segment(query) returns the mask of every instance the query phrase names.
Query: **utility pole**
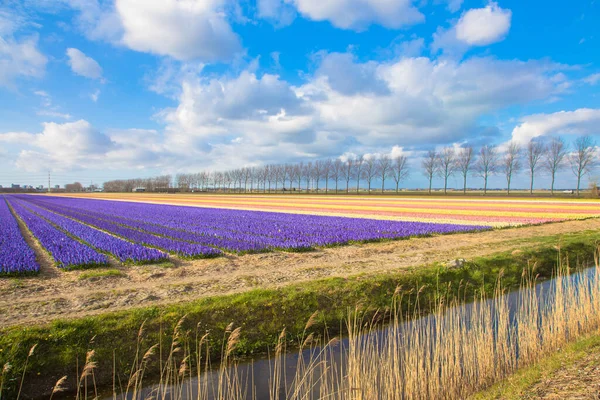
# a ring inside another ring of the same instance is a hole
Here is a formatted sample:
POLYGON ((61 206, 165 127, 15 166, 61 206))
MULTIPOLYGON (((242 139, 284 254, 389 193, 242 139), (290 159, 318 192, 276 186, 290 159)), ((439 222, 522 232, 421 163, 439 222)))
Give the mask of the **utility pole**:
POLYGON ((51 182, 50 171, 48 173, 48 193, 50 193, 51 189, 51 185, 50 187, 51 182))

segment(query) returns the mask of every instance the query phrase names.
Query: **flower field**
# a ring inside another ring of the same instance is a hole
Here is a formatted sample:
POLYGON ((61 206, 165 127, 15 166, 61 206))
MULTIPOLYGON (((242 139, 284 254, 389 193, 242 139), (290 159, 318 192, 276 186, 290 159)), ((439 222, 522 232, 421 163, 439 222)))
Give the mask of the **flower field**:
POLYGON ((13 195, 2 198, 0 211, 1 227, 13 240, 0 242, 2 273, 33 271, 38 267, 31 250, 24 241, 10 207, 54 261, 56 266, 63 269, 79 268, 107 264, 111 257, 121 262, 142 263, 161 261, 172 255, 185 258, 210 258, 226 253, 240 254, 273 251, 303 251, 320 247, 430 235, 492 229, 489 225, 456 224, 357 218, 215 208, 187 207, 171 205, 46 196, 13 195), (9 251, 15 246, 19 246, 20 252, 9 251))
POLYGON ((0 201, 0 275, 8 275, 17 274, 34 273, 39 271, 39 265, 36 260, 33 250, 28 246, 20 232, 17 222, 11 213, 5 201, 0 201))
POLYGON ((376 219, 478 225, 484 225, 497 227, 527 225, 595 217, 600 217, 600 201, 588 199, 550 198, 493 198, 450 196, 439 197, 435 196, 376 196, 270 195, 235 195, 183 194, 173 195, 138 193, 134 194, 125 194, 99 193, 92 196, 96 198, 165 204, 189 205, 199 207, 212 207, 322 215, 356 217, 376 219))

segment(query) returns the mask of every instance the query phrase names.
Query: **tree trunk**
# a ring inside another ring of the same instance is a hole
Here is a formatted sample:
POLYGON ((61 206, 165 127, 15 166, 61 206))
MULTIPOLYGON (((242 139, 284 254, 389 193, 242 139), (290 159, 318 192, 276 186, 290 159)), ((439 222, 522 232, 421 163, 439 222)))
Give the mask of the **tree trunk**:
POLYGON ((444 193, 446 196, 447 192, 447 177, 445 177, 444 184, 444 193))
POLYGON ((488 178, 486 175, 484 178, 484 195, 488 194, 487 193, 487 182, 488 178))
POLYGON ((346 182, 347 186, 346 184, 346 193, 349 194, 349 179, 347 179, 346 182))
POLYGON ((555 175, 555 174, 556 173, 552 172, 551 190, 551 194, 553 197, 554 191, 555 175))
POLYGON ((534 193, 533 192, 534 179, 534 175, 533 171, 531 171, 531 175, 530 190, 530 194, 534 193))
POLYGON ((581 173, 579 173, 577 177, 577 194, 578 198, 580 194, 580 185, 581 177, 581 173))
POLYGON ((429 194, 431 194, 432 188, 432 175, 430 175, 429 178, 429 194))
POLYGON ((464 181, 463 194, 466 195, 467 181, 467 174, 464 174, 464 181))

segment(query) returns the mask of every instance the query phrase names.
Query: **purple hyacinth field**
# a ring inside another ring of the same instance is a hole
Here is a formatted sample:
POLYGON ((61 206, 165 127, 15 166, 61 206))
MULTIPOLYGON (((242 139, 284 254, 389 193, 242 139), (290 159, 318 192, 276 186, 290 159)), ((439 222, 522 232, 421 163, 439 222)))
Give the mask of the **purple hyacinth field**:
POLYGON ((211 258, 227 253, 238 255, 271 251, 306 251, 322 247, 452 233, 486 230, 491 227, 435 223, 391 221, 367 219, 211 208, 206 208, 46 196, 15 195, 7 196, 0 213, 3 223, 2 228, 11 239, 0 241, 2 272, 36 271, 35 257, 21 236, 7 203, 60 268, 68 269, 107 264, 110 256, 122 263, 152 263, 167 259, 170 255, 183 258, 211 258), (12 248, 22 249, 16 257, 12 248))
POLYGON ((4 198, 0 197, 0 276, 9 275, 29 274, 39 272, 39 265, 34 254, 33 250, 29 247, 21 233, 17 221, 11 213, 9 208, 4 198))

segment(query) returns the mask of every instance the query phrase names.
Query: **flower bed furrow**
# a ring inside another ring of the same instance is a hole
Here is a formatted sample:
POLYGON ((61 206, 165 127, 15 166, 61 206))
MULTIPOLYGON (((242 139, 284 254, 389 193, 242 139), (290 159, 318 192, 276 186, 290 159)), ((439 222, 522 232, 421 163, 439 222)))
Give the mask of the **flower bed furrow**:
POLYGON ((49 211, 33 204, 28 202, 27 206, 36 213, 65 231, 87 243, 96 249, 109 253, 117 258, 122 262, 132 262, 136 263, 157 262, 167 259, 168 255, 156 249, 145 247, 108 234, 104 232, 74 220, 49 211))
POLYGON ((0 196, 0 275, 22 275, 38 273, 40 268, 33 251, 26 242, 19 228, 18 222, 12 214, 5 200, 4 196, 0 196))
POLYGON ((154 235, 131 228, 126 227, 94 217, 75 212, 71 212, 67 210, 60 210, 59 213, 68 217, 73 218, 85 224, 92 226, 142 245, 150 246, 174 253, 183 257, 193 258, 210 257, 218 256, 222 253, 217 249, 197 244, 180 241, 154 235))
POLYGON ((108 260, 106 256, 75 240, 54 227, 46 220, 23 207, 19 202, 12 200, 7 200, 15 212, 23 221, 27 227, 40 243, 43 248, 47 250, 56 262, 57 267, 67 269, 88 267, 108 264, 108 260))
POLYGON ((188 242, 196 243, 207 246, 230 250, 241 253, 254 253, 263 251, 267 249, 269 245, 267 240, 262 240, 258 237, 253 238, 248 235, 242 238, 224 238, 214 233, 199 233, 170 228, 163 226, 113 215, 86 210, 85 211, 69 207, 40 202, 40 206, 59 213, 67 213, 74 218, 94 218, 133 229, 140 230, 157 235, 164 236, 188 242))

